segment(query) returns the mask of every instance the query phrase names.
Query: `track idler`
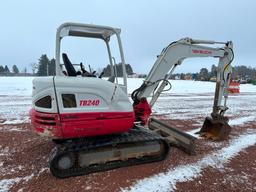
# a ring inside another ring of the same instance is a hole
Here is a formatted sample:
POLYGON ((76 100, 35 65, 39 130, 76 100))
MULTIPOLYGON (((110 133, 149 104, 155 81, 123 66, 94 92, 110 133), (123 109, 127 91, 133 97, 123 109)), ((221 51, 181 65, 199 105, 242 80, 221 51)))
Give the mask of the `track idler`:
POLYGON ((231 131, 231 128, 228 123, 228 119, 224 117, 213 118, 211 117, 206 117, 206 118, 203 125, 201 129, 198 133, 201 136, 217 141, 221 141, 227 139, 231 131))

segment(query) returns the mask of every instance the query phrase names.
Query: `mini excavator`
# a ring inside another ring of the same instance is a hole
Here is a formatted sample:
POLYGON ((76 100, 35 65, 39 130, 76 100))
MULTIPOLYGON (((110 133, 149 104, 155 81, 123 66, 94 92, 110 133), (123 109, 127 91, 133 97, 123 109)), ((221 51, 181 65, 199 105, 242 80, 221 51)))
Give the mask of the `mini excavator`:
POLYGON ((59 178, 81 175, 127 166, 152 162, 163 160, 168 153, 170 144, 176 146, 191 154, 194 150, 194 141, 193 137, 154 118, 150 118, 151 109, 164 89, 169 84, 168 80, 175 69, 185 58, 204 57, 210 57, 219 58, 215 93, 212 113, 205 120, 199 134, 215 140, 223 140, 228 138, 231 128, 228 124, 228 118, 223 115, 228 108, 226 104, 228 96, 227 90, 231 74, 231 65, 234 55, 231 41, 223 42, 207 41, 184 38, 170 44, 161 51, 149 73, 140 87, 131 94, 132 104, 128 96, 127 89, 127 78, 124 55, 120 36, 121 30, 117 28, 89 24, 69 23, 64 23, 57 29, 56 38, 56 76, 38 77, 33 80, 32 108, 29 112, 33 129, 38 135, 50 137, 56 144, 49 157, 50 170, 53 175, 59 178), (104 77, 102 72, 99 76, 95 72, 87 71, 81 62, 80 70, 76 70, 66 53, 61 53, 61 40, 67 36, 100 39, 105 43, 108 54, 111 74, 109 78, 104 77), (112 58, 110 40, 116 36, 122 69, 122 83, 118 83, 116 65, 112 58), (208 45, 221 44, 220 48, 208 45))

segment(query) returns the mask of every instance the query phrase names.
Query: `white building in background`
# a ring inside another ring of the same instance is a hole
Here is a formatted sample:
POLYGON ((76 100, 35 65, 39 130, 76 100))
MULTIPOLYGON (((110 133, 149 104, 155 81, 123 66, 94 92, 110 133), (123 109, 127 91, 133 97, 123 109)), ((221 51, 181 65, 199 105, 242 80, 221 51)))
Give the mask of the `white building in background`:
POLYGON ((138 78, 139 76, 139 74, 134 73, 130 75, 128 75, 128 78, 138 78))

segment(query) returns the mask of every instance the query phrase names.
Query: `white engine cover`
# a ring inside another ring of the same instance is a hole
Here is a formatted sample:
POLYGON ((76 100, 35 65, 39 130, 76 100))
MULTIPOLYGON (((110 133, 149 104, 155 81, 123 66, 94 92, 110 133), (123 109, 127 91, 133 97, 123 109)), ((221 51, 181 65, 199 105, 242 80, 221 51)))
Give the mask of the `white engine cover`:
POLYGON ((76 77, 56 76, 54 77, 45 77, 35 78, 33 82, 33 105, 37 111, 59 113, 69 113, 92 112, 132 112, 133 108, 131 103, 127 95, 118 85, 103 79, 91 77, 76 77), (35 101, 49 94, 52 98, 52 108, 48 109, 42 108, 35 106, 35 101), (63 102, 63 94, 71 94, 75 95, 76 103, 76 107, 64 107, 63 102), (58 102, 56 104, 56 98, 58 102))
POLYGON ((58 102, 62 100, 62 94, 75 94, 76 98, 77 108, 66 108, 62 105, 59 106, 60 113, 73 112, 122 112, 133 111, 132 106, 126 94, 118 85, 105 80, 99 78, 89 77, 64 77, 56 76, 54 79, 57 95, 58 102))

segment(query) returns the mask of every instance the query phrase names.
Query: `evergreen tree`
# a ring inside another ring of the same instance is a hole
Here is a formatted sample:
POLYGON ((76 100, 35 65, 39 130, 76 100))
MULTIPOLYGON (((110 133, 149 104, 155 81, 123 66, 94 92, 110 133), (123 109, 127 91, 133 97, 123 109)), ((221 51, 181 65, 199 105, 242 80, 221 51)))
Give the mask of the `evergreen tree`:
POLYGON ((4 68, 1 64, 0 66, 0 73, 3 73, 4 72, 4 68))
MULTIPOLYGON (((114 66, 114 71, 115 69, 118 77, 122 77, 123 75, 123 73, 122 64, 120 63, 114 66)), ((107 77, 111 76, 111 67, 110 65, 106 65, 108 66, 103 69, 104 73, 104 76, 107 77)), ((125 66, 127 74, 128 75, 129 75, 133 74, 133 70, 130 64, 126 64, 125 66)))
POLYGON ((212 65, 211 70, 211 77, 214 77, 215 76, 216 78, 217 74, 217 67, 214 65, 212 65))
POLYGON ((122 77, 123 75, 122 65, 120 63, 116 65, 117 75, 118 77, 122 77))
POLYGON ((7 65, 5 65, 4 72, 6 73, 10 73, 10 71, 7 65))
POLYGON ((199 75, 201 79, 199 80, 205 80, 205 81, 209 80, 209 77, 207 68, 202 68, 200 71, 199 75))
POLYGON ((108 66, 103 69, 104 75, 103 76, 107 77, 111 76, 111 69, 110 65, 106 65, 108 66))
POLYGON ((134 73, 132 68, 130 64, 126 64, 126 71, 128 75, 132 75, 134 73))
POLYGON ((12 68, 13 72, 13 73, 18 74, 19 72, 19 70, 17 66, 15 65, 14 64, 12 68))
POLYGON ((41 56, 39 60, 38 66, 38 70, 37 75, 40 76, 47 76, 49 74, 48 70, 48 66, 50 62, 46 54, 45 54, 41 55, 41 56))
POLYGON ((48 74, 49 76, 53 76, 56 75, 55 66, 55 59, 51 59, 48 66, 48 74))

